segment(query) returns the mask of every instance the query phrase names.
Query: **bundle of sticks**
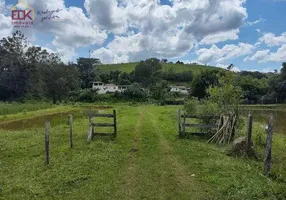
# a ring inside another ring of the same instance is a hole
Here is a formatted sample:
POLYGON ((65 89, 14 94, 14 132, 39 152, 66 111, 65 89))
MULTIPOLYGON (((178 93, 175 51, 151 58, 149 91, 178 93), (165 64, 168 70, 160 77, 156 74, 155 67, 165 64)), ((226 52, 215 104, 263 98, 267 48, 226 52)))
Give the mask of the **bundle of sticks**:
POLYGON ((220 118, 218 127, 217 131, 208 141, 208 143, 213 142, 220 144, 227 143, 231 143, 229 142, 233 139, 235 131, 234 131, 237 118, 237 116, 235 115, 221 115, 220 118))

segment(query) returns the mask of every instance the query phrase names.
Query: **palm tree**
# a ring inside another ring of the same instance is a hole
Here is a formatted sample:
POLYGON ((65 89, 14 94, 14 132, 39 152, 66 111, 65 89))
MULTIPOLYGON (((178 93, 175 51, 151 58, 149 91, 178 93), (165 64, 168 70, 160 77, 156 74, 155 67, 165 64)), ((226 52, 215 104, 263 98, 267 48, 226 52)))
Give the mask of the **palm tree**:
POLYGON ((234 64, 230 64, 227 68, 228 71, 232 70, 234 68, 234 64))

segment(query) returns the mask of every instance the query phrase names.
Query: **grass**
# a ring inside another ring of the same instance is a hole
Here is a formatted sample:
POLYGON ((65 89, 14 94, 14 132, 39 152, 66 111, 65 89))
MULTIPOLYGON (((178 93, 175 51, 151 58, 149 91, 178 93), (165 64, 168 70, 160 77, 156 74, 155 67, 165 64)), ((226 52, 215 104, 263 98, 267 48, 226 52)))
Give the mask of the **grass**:
MULTIPOLYGON (((0 117, 0 123, 22 119, 26 119, 39 116, 45 115, 58 113, 62 112, 66 112, 68 111, 77 109, 77 107, 76 106, 64 105, 55 107, 55 105, 53 108, 51 104, 49 109, 47 105, 47 107, 46 109, 42 109, 38 108, 35 104, 35 109, 33 112, 32 110, 28 111, 26 111, 30 109, 19 110, 17 113, 13 112, 6 112, 9 113, 1 116, 0 117), (36 109, 37 108, 39 109, 36 109)), ((24 104, 23 108, 30 108, 24 104)))
MULTIPOLYGON (((273 164, 271 177, 267 178, 262 175, 263 169, 263 162, 244 158, 237 158, 226 156, 227 147, 208 144, 203 140, 197 138, 185 139, 177 139, 177 131, 176 106, 161 107, 153 106, 125 106, 116 105, 118 116, 118 137, 114 140, 102 138, 97 138, 89 144, 86 143, 88 127, 88 120, 84 118, 74 118, 74 149, 69 149, 69 127, 65 124, 51 126, 51 163, 48 167, 44 165, 43 139, 43 128, 33 128, 28 130, 14 131, 0 130, 0 199, 286 199, 286 178, 285 135, 275 134, 273 146, 273 164)), ((264 137, 259 124, 255 124, 253 133, 255 142, 259 136, 264 137)), ((260 143, 257 148, 263 155, 263 148, 260 143)))
POLYGON ((0 115, 4 115, 13 114, 21 112, 25 112, 39 110, 48 108, 55 107, 53 104, 45 103, 27 103, 23 104, 19 103, 6 103, 0 102, 0 115))
MULTIPOLYGON (((218 68, 209 66, 199 65, 195 65, 187 64, 183 65, 179 64, 174 64, 166 63, 168 64, 163 64, 163 71, 167 71, 171 69, 172 68, 175 73, 183 72, 188 71, 192 71, 194 74, 195 75, 199 74, 202 70, 209 70, 220 69, 218 68)), ((138 63, 124 63, 122 64, 113 64, 103 65, 99 67, 100 71, 107 72, 119 70, 120 71, 129 73, 133 71, 138 63)))
POLYGON ((256 104, 254 105, 242 105, 241 107, 244 109, 259 110, 286 110, 286 104, 256 104))

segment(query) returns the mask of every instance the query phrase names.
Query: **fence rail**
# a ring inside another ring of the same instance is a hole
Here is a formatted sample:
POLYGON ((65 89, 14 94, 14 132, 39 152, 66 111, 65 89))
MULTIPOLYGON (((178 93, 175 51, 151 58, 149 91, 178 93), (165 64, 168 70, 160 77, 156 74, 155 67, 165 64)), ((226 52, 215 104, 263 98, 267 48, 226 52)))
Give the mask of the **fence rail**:
POLYGON ((89 111, 89 127, 88 138, 88 142, 89 142, 93 139, 95 135, 105 136, 109 135, 113 135, 115 138, 117 134, 117 125, 116 114, 116 110, 113 110, 113 114, 93 114, 90 108, 89 111), (95 123, 93 122, 93 118, 113 118, 113 123, 95 123), (96 133, 95 127, 113 127, 113 133, 97 132, 96 133))
POLYGON ((191 128, 210 129, 217 129, 219 125, 219 123, 211 124, 193 123, 186 123, 186 120, 189 119, 206 119, 213 120, 211 119, 217 120, 221 118, 218 116, 199 116, 187 114, 182 114, 180 108, 178 111, 178 127, 179 137, 185 137, 188 135, 203 135, 207 133, 203 132, 192 132, 186 131, 186 128, 191 128))

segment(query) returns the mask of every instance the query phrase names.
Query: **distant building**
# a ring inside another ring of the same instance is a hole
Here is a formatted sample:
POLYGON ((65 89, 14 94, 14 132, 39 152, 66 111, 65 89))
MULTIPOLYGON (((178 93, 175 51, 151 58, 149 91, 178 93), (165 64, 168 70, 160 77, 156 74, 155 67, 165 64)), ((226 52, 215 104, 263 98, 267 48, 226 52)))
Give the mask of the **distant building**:
POLYGON ((190 88, 188 88, 184 86, 170 86, 171 88, 170 92, 176 92, 181 94, 188 95, 189 93, 190 88))
POLYGON ((124 85, 126 86, 122 86, 118 85, 120 86, 113 84, 105 84, 102 82, 94 82, 93 85, 93 90, 98 90, 98 94, 114 93, 117 92, 124 92, 126 90, 128 86, 124 85))

